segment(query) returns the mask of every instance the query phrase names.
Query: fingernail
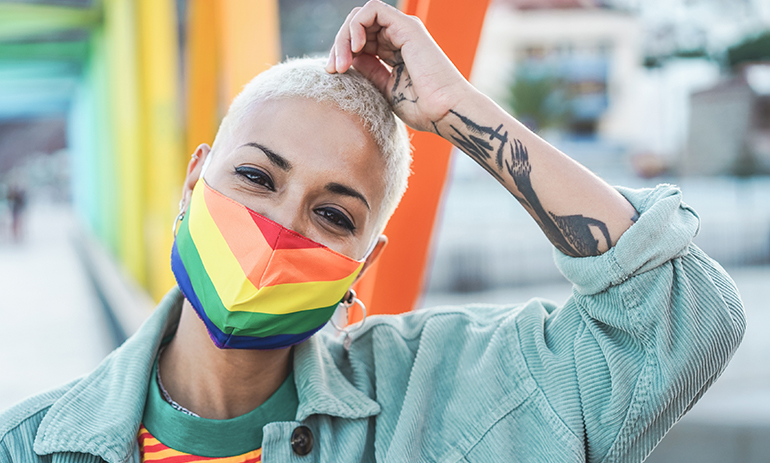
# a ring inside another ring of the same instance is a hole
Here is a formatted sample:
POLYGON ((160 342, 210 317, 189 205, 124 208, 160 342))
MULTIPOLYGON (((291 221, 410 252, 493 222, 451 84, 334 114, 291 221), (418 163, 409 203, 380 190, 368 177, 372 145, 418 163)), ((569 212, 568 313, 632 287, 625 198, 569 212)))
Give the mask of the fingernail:
POLYGON ((329 71, 333 61, 333 57, 330 53, 325 67, 327 71, 329 71))
POLYGON ((342 58, 341 56, 337 56, 336 59, 336 66, 337 70, 341 70, 343 65, 342 58))

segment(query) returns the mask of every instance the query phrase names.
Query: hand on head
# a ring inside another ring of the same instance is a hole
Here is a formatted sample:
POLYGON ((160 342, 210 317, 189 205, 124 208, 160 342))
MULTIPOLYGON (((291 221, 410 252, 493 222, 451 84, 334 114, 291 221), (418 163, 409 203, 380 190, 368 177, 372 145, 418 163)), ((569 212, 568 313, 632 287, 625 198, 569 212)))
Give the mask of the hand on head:
POLYGON ((364 6, 353 9, 338 32, 331 50, 326 69, 330 73, 346 71, 352 66, 374 83, 390 102, 394 111, 406 124, 417 130, 432 131, 437 123, 468 94, 475 91, 439 47, 417 17, 409 16, 378 0, 371 0, 364 6))

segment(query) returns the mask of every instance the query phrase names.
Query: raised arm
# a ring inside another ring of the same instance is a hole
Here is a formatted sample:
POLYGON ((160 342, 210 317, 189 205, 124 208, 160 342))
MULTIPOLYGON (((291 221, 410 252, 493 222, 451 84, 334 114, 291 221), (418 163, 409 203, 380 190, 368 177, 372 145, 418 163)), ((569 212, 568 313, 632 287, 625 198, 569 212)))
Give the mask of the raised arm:
MULTIPOLYGON (((465 81, 418 20, 378 2, 371 2, 351 13, 337 36, 327 70, 342 73, 352 65, 375 83, 391 102, 396 113, 413 128, 438 133, 471 156, 519 200, 559 250, 554 259, 564 275, 574 284, 573 296, 561 307, 535 299, 494 325, 504 340, 501 349, 516 365, 525 365, 527 373, 520 376, 510 369, 510 386, 496 376, 487 383, 474 376, 478 384, 502 384, 506 391, 514 390, 528 378, 538 386, 531 399, 545 405, 537 412, 508 413, 509 422, 495 414, 495 424, 483 429, 483 436, 460 449, 465 457, 484 455, 479 461, 489 461, 502 440, 524 445, 526 458, 533 458, 524 440, 533 436, 551 436, 551 447, 577 456, 574 461, 601 462, 638 462, 644 459, 673 424, 692 407, 723 370, 738 345, 745 330, 745 317, 736 287, 724 270, 691 242, 699 228, 698 215, 681 200, 681 191, 669 184, 646 190, 614 189, 531 132, 465 81), (536 420, 554 413, 559 418, 536 420)), ((477 369, 473 375, 497 371, 477 369)), ((538 438, 532 449, 547 440, 538 438)))
POLYGON ((610 249, 639 216, 632 205, 611 186, 536 135, 467 82, 438 46, 418 19, 404 14, 384 3, 372 0, 363 7, 352 11, 335 39, 327 67, 328 72, 344 72, 352 65, 375 83, 391 102, 396 114, 412 128, 436 133, 451 142, 481 165, 515 197, 537 222, 548 238, 563 253, 575 257, 597 255, 610 249))

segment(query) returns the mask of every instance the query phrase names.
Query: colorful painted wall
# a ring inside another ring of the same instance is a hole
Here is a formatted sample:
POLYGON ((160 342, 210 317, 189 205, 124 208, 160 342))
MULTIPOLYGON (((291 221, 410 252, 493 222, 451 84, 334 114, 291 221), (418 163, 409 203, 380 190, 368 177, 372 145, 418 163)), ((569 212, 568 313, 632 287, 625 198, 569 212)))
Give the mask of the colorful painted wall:
POLYGON ((0 39, 9 43, 0 43, 0 86, 7 117, 32 117, 65 110, 68 114, 68 142, 72 159, 72 191, 76 209, 88 227, 122 263, 129 274, 158 299, 174 284, 168 263, 172 239, 171 222, 176 214, 188 155, 200 143, 212 143, 220 117, 232 97, 248 79, 279 58, 277 1, 271 0, 248 2, 236 0, 191 0, 186 3, 187 20, 179 21, 175 0, 103 0, 88 8, 80 8, 18 3, 0 3, 0 39), (189 38, 185 48, 178 42, 181 34, 189 38), (180 21, 187 29, 180 32, 180 21))
MULTIPOLYGON (((158 300, 174 283, 169 264, 172 222, 178 211, 182 183, 189 156, 200 143, 212 144, 220 119, 230 101, 247 81, 280 58, 278 0, 187 0, 181 22, 176 0, 100 0, 88 8, 61 7, 24 3, 0 3, 0 93, 9 95, 2 108, 19 92, 26 96, 19 99, 17 111, 35 113, 35 95, 52 94, 38 102, 38 114, 59 103, 68 113, 68 136, 72 162, 72 188, 75 207, 87 226, 134 278, 158 300), (2 45, 4 39, 36 38, 28 42, 2 45), (22 88, 15 93, 7 90, 15 85, 22 88)), ((411 186, 386 232, 391 242, 379 265, 357 286, 371 313, 394 313, 412 309, 421 293, 429 256, 429 245, 448 168, 450 145, 432 134, 416 134, 412 140, 416 150, 411 186)), ((456 0, 407 0, 401 8, 420 17, 466 77, 470 71, 488 1, 473 2, 456 0)))

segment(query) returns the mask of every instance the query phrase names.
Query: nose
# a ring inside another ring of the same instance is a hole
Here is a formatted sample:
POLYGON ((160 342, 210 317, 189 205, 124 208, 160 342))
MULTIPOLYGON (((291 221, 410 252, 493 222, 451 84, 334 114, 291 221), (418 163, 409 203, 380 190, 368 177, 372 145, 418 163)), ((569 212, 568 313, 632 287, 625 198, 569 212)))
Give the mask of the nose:
POLYGON ((301 200, 290 198, 284 198, 282 201, 271 204, 268 209, 259 213, 282 226, 307 237, 308 232, 309 220, 306 216, 305 208, 301 200))

